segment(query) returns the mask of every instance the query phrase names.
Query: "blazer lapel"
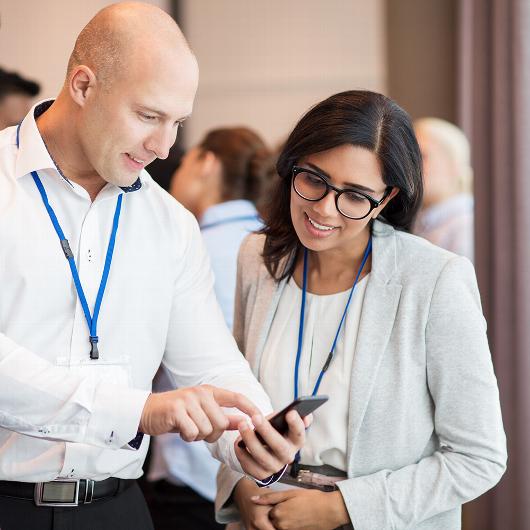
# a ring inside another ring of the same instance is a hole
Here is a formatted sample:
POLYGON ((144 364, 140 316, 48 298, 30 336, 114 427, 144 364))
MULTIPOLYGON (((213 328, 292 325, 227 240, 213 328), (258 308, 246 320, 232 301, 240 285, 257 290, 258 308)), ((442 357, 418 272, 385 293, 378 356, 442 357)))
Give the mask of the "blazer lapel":
POLYGON ((263 310, 253 313, 250 325, 246 350, 250 365, 253 372, 259 380, 259 372, 263 350, 281 295, 286 284, 286 280, 282 280, 278 285, 267 273, 258 284, 255 297, 255 304, 263 310))
POLYGON ((386 350, 393 327, 401 293, 402 286, 392 282, 392 277, 396 267, 396 240, 393 228, 375 221, 372 232, 373 238, 372 268, 365 294, 351 374, 350 397, 348 428, 349 437, 347 450, 348 470, 353 470, 353 451, 358 433, 360 428, 373 390, 374 384, 379 367, 386 350))

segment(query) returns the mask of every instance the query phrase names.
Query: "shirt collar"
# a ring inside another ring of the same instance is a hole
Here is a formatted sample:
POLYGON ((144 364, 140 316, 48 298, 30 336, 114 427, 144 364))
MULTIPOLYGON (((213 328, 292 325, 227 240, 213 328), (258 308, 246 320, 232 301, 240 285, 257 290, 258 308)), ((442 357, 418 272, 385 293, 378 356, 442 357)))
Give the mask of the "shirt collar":
MULTIPOLYGON (((50 108, 54 101, 53 99, 47 99, 39 102, 33 106, 20 125, 17 135, 17 140, 19 144, 15 168, 15 178, 19 178, 34 171, 50 169, 57 171, 57 167, 52 158, 43 140, 36 123, 36 119, 50 108)), ((133 192, 139 190, 143 185, 141 176, 130 186, 120 188, 126 193, 133 192)), ((142 175, 148 175, 145 171, 142 175)))
POLYGON ((41 170, 50 169, 56 170, 56 167, 44 143, 37 127, 35 119, 52 105, 53 100, 46 100, 36 104, 25 117, 20 126, 17 137, 19 141, 19 146, 16 159, 15 172, 15 178, 19 178, 32 172, 41 170))
POLYGON ((211 224, 231 218, 249 215, 250 216, 257 215, 257 211, 253 203, 247 200, 235 200, 231 201, 228 201, 211 206, 206 210, 200 220, 200 225, 211 224))

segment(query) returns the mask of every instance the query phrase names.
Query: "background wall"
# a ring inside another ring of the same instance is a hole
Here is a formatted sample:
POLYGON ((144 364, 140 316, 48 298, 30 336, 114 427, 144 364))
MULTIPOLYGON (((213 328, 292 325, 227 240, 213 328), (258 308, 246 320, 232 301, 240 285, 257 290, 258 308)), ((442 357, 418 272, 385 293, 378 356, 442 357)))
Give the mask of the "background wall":
MULTIPOLYGON (((150 0, 176 16, 198 57, 201 70, 200 86, 193 117, 186 125, 183 137, 187 145, 195 143, 207 128, 223 124, 247 124, 254 127, 273 143, 280 142, 304 110, 317 101, 337 91, 352 88, 368 88, 388 93, 414 116, 435 115, 451 120, 456 120, 456 8, 460 0, 318 0, 150 0)), ((0 0, 0 66, 17 71, 42 83, 42 97, 54 97, 61 87, 68 57, 78 32, 97 11, 112 2, 102 0, 0 0)))
MULTIPOLYGON (((313 0, 151 0, 155 4, 176 16, 198 57, 201 71, 200 85, 193 118, 186 124, 183 136, 186 145, 194 144, 209 127, 227 124, 247 124, 255 128, 274 144, 280 142, 303 112, 312 104, 337 91, 353 88, 368 88, 388 93, 414 116, 434 115, 451 120, 456 120, 456 16, 458 0, 313 0)), ((54 97, 61 87, 68 57, 78 32, 97 11, 112 2, 101 0, 0 0, 0 65, 42 83, 42 97, 54 97)))
MULTIPOLYGON (((103 0, 0 0, 0 66, 6 69, 15 70, 25 77, 38 81, 43 89, 39 98, 54 97, 62 87, 68 59, 78 34, 94 14, 102 8, 114 2, 103 0)), ((169 11, 170 0, 154 0, 149 2, 169 11)))
POLYGON ((425 116, 435 116, 454 122, 457 118, 456 106, 457 82, 458 0, 387 0, 386 35, 388 48, 388 95, 394 99, 410 113, 413 118, 425 116))
POLYGON ((265 1, 231 0, 216 2, 204 0, 181 0, 178 4, 179 20, 199 60, 201 75, 194 113, 185 130, 186 142, 195 143, 206 129, 217 125, 234 124, 246 124, 254 127, 273 143, 281 142, 299 117, 309 106, 338 91, 354 88, 368 88, 380 91, 386 91, 385 0, 326 0, 269 0, 265 1))

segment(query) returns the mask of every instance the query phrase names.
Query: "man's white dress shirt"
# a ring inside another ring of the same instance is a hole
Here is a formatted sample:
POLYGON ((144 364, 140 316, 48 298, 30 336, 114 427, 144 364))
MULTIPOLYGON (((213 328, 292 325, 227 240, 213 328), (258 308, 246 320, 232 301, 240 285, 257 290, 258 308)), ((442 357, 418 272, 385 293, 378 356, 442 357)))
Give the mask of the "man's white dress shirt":
MULTIPOLYGON (((117 197, 123 190, 108 183, 92 203, 86 189, 60 176, 39 133, 32 109, 20 127, 20 149, 16 145, 16 127, 0 131, 0 480, 43 481, 61 477, 104 479, 108 477, 138 478, 148 445, 146 436, 138 452, 126 445, 135 437, 144 403, 151 389, 152 379, 162 361, 178 387, 207 383, 245 393, 266 415, 271 409, 269 399, 254 378, 226 326, 214 294, 209 261, 194 217, 157 185, 144 170, 140 175, 141 189, 124 195, 113 260, 98 322, 100 360, 91 360, 88 328, 63 251, 30 172, 37 171, 73 252, 89 307, 92 312, 104 264, 117 197)), ((233 451, 234 433, 228 433, 212 448, 215 455, 237 469, 241 469, 233 451)))

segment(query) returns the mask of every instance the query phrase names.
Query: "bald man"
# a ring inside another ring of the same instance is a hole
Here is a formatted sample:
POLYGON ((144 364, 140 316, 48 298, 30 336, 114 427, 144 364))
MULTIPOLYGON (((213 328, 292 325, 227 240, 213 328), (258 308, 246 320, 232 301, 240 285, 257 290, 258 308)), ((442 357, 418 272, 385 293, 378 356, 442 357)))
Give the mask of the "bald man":
POLYGON ((290 431, 282 437, 263 416, 271 411, 270 403, 235 344, 214 297, 212 276, 194 217, 157 185, 143 168, 157 157, 165 159, 182 123, 191 113, 198 80, 197 62, 173 19, 156 7, 135 3, 122 3, 101 10, 80 33, 69 61, 65 83, 56 100, 38 103, 18 126, 0 131, 0 529, 149 529, 153 525, 135 480, 140 474, 150 435, 177 431, 185 441, 204 440, 211 442, 213 455, 256 480, 273 481, 302 445, 305 424, 295 412, 288 416, 290 431), (162 363, 179 389, 152 395, 152 377, 162 363), (262 444, 242 414, 248 415, 266 443, 262 444), (248 449, 241 449, 236 442, 241 435, 248 449))

